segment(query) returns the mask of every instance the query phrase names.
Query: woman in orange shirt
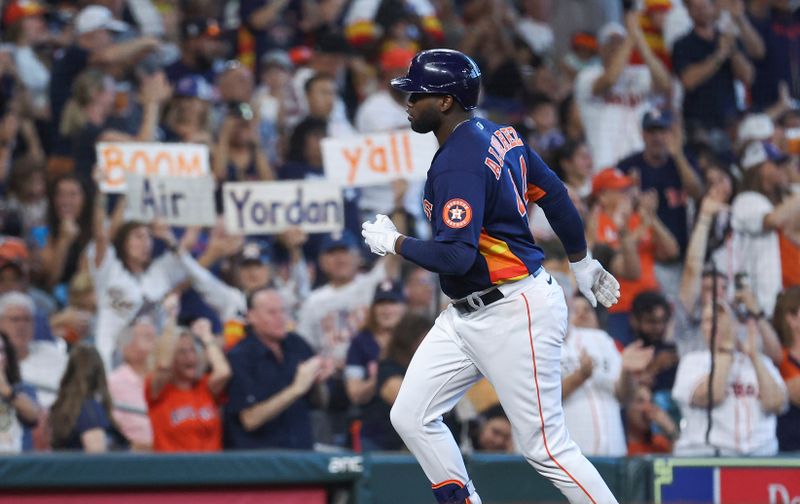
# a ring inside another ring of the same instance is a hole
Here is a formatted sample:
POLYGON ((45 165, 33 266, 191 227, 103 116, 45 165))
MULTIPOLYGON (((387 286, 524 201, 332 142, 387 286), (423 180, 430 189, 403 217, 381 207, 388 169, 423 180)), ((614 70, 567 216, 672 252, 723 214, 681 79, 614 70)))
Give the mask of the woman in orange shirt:
POLYGON ((191 331, 177 328, 175 322, 177 314, 177 298, 165 300, 165 306, 171 317, 156 349, 156 370, 146 378, 145 393, 148 405, 148 412, 153 428, 153 450, 160 452, 217 451, 222 450, 222 426, 219 410, 219 397, 231 376, 231 369, 211 330, 210 321, 201 318, 192 325, 191 331), (201 357, 196 344, 197 339, 205 349, 205 358, 210 366, 210 372, 205 372, 205 362, 201 357))
POLYGON ((594 244, 605 244, 616 252, 609 266, 611 271, 620 282, 621 300, 610 309, 607 324, 607 332, 625 346, 633 340, 628 323, 628 317, 633 299, 642 291, 659 290, 654 267, 656 261, 668 261, 678 256, 679 248, 675 238, 657 216, 658 196, 653 190, 643 193, 636 198, 634 190, 635 180, 615 168, 607 168, 597 173, 592 182, 592 197, 594 204, 589 234, 594 244))

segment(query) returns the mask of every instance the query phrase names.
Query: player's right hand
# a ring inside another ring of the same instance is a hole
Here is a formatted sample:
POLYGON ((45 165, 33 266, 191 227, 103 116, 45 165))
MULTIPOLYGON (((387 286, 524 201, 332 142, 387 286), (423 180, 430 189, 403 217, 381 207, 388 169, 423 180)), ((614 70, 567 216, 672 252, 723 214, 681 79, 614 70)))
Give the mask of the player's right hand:
POLYGON ((598 302, 607 308, 617 303, 620 297, 620 286, 618 282, 611 273, 605 270, 597 260, 593 259, 587 254, 582 260, 570 264, 570 268, 576 279, 577 286, 579 290, 589 301, 593 307, 596 307, 598 302))
POLYGON ((362 223, 362 235, 365 239, 365 243, 369 246, 372 253, 383 256, 388 253, 395 254, 395 245, 396 241, 401 235, 389 217, 378 213, 374 222, 369 221, 362 223))

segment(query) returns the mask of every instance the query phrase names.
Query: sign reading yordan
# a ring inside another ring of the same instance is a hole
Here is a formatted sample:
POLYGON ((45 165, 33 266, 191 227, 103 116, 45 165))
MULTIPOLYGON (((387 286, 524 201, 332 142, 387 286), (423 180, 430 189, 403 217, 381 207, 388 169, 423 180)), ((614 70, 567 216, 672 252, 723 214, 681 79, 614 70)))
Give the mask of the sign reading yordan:
POLYGON ((171 143, 98 143, 96 147, 98 166, 102 175, 100 186, 101 191, 111 193, 123 193, 126 189, 126 177, 129 173, 145 176, 180 177, 200 177, 210 173, 208 146, 201 144, 171 143))
POLYGON ((340 138, 327 138, 322 140, 322 149, 323 163, 327 180, 346 186, 355 187, 385 184, 397 179, 416 180, 425 180, 428 168, 439 146, 433 134, 418 135, 409 129, 390 132, 365 135, 358 135, 340 138))
POLYGON ((341 230, 344 222, 343 204, 341 188, 324 180, 307 181, 251 182, 224 183, 223 188, 223 197, 224 217, 227 230, 232 233, 249 234, 274 234, 282 232, 291 227, 298 227, 309 233, 330 232, 341 230))

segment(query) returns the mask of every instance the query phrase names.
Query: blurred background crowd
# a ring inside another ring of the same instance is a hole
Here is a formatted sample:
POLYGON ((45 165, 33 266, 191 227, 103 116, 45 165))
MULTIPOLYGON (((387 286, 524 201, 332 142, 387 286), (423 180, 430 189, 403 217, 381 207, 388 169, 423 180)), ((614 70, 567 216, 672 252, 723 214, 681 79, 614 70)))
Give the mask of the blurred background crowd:
MULTIPOLYGON (((344 190, 345 228, 340 234, 309 235, 296 228, 265 238, 233 236, 222 227, 180 229, 126 220, 123 199, 100 193, 95 180, 96 142, 186 142, 208 144, 216 183, 324 178, 321 139, 407 128, 404 98, 389 87, 419 49, 450 46, 473 56, 484 73, 479 115, 513 126, 562 178, 584 219, 592 253, 621 281, 622 301, 609 310, 595 310, 573 289, 566 257, 539 208, 529 208, 532 232, 548 256, 545 266, 563 286, 570 306, 570 326, 562 354, 562 394, 569 431, 585 454, 771 455, 800 449, 800 11, 796 1, 780 0, 1 0, 0 16, 0 452, 67 450, 207 451, 261 448, 403 450, 388 415, 414 350, 447 300, 441 296, 435 276, 397 258, 370 257, 357 235, 362 219, 388 213, 405 235, 428 237, 419 184, 398 180, 390 185, 344 190)), ((490 385, 482 380, 469 391, 446 420, 464 450, 515 452, 512 429, 490 385)))

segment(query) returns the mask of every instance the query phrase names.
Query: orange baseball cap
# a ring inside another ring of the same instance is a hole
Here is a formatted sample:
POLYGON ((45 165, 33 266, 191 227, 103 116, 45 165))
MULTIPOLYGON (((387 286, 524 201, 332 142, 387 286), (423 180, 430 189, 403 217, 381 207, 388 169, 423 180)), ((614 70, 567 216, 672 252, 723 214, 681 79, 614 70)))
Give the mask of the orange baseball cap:
POLYGON ((644 10, 647 12, 656 12, 661 11, 665 12, 671 10, 672 6, 671 0, 645 0, 644 5, 644 10))
POLYGON ((8 5, 3 16, 3 21, 6 26, 8 26, 23 18, 43 15, 47 10, 43 5, 33 0, 18 0, 8 5))
POLYGON ((602 191, 609 190, 617 190, 626 189, 634 185, 633 179, 624 174, 622 171, 614 167, 604 169, 595 175, 592 181, 592 196, 602 191))
POLYGON ((414 51, 400 47, 394 47, 383 52, 380 57, 380 66, 383 71, 398 70, 405 70, 409 68, 411 61, 415 55, 414 51))

